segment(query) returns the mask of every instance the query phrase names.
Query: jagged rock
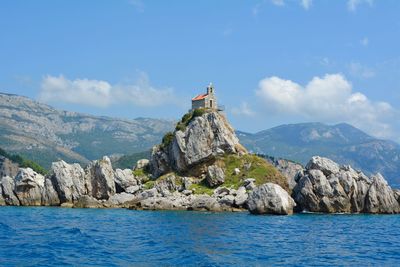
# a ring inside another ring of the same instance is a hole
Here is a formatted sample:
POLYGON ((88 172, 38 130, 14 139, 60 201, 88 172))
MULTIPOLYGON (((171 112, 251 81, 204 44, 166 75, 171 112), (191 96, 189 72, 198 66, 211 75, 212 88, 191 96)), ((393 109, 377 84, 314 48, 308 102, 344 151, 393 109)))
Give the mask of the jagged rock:
POLYGON ((92 162, 87 168, 86 171, 87 180, 89 181, 89 189, 90 195, 97 199, 103 199, 107 200, 108 198, 116 193, 114 178, 114 171, 113 171, 110 159, 107 157, 103 157, 103 159, 92 162))
POLYGON ((158 196, 158 190, 156 188, 153 188, 146 190, 140 193, 138 197, 139 200, 141 200, 154 197, 158 196))
POLYGON ((131 186, 126 189, 126 193, 133 194, 134 194, 140 190, 140 186, 136 185, 137 186, 131 186))
POLYGON ((220 185, 224 183, 225 179, 225 175, 223 169, 215 165, 210 165, 212 166, 208 166, 207 171, 206 181, 210 187, 215 187, 220 185))
POLYGON ((254 214, 267 214, 288 215, 293 213, 293 209, 296 204, 290 196, 283 188, 276 184, 271 183, 267 183, 254 189, 250 194, 247 200, 247 206, 249 211, 254 214))
POLYGON ((244 180, 243 185, 247 191, 248 189, 249 191, 254 189, 256 187, 255 182, 256 180, 253 178, 248 178, 244 180))
POLYGON ((332 213, 357 213, 361 212, 368 213, 396 213, 400 212, 400 206, 393 191, 381 175, 374 176, 372 181, 361 172, 356 171, 349 166, 340 166, 334 162, 328 159, 319 157, 314 157, 306 167, 305 173, 300 173, 297 179, 298 183, 293 190, 293 196, 298 206, 299 211, 306 211, 332 213))
POLYGON ((63 203, 65 202, 72 203, 78 200, 82 196, 88 193, 87 190, 87 181, 85 177, 85 172, 79 164, 69 164, 63 161, 59 161, 57 162, 53 162, 51 168, 49 176, 54 187, 58 195, 60 202, 63 203))
POLYGON ((248 198, 248 195, 246 191, 246 188, 242 186, 236 191, 236 195, 234 200, 234 204, 239 207, 240 207, 244 206, 248 198))
POLYGON ((138 184, 132 171, 133 170, 128 169, 120 170, 122 169, 117 169, 115 172, 115 177, 116 191, 117 193, 126 192, 129 187, 137 186, 137 184, 138 184))
POLYGON ((217 201, 222 205, 228 206, 230 207, 234 206, 235 200, 235 196, 231 195, 226 195, 224 196, 217 201))
POLYGON ((42 203, 42 193, 44 190, 45 184, 45 179, 43 175, 37 173, 30 168, 21 168, 15 178, 15 188, 14 190, 16 195, 19 200, 21 205, 26 206, 40 206, 42 203))
POLYGON ((1 182, 2 192, 4 200, 7 206, 8 205, 15 206, 19 206, 20 204, 20 202, 14 192, 15 186, 15 184, 14 179, 8 176, 4 176, 6 177, 2 177, 1 182))
POLYGON ((149 165, 150 161, 147 159, 140 159, 142 160, 138 160, 136 164, 135 169, 143 169, 147 167, 149 165))
POLYGON ((155 184, 155 187, 159 193, 163 196, 168 196, 173 192, 177 190, 177 188, 175 180, 176 179, 175 175, 171 174, 169 175, 168 175, 162 179, 157 180, 155 184))
POLYGON ((55 189, 52 182, 49 178, 46 178, 45 181, 45 185, 44 190, 42 193, 42 205, 47 206, 56 206, 60 205, 60 200, 58 194, 55 189))
POLYGON ((14 177, 16 176, 19 170, 19 168, 18 164, 14 163, 10 160, 9 159, 2 156, 0 156, 0 178, 5 176, 14 177))
POLYGON ((219 187, 214 190, 214 192, 213 197, 220 198, 226 195, 229 195, 230 193, 230 189, 229 189, 225 187, 219 187))
POLYGON ((105 207, 103 203, 100 201, 91 196, 85 195, 81 197, 73 204, 73 208, 103 208, 105 207))
POLYGON ((319 157, 320 156, 315 156, 310 160, 306 167, 307 170, 314 169, 316 169, 322 171, 325 176, 328 176, 332 174, 333 173, 338 173, 340 169, 339 165, 333 161, 327 158, 319 157))
POLYGON ((207 112, 201 116, 195 117, 189 124, 184 131, 175 131, 172 142, 166 146, 158 146, 153 149, 152 156, 150 163, 150 169, 154 177, 157 177, 171 170, 171 169, 182 173, 187 172, 191 167, 212 159, 219 155, 226 153, 238 153, 239 151, 246 152, 246 150, 240 145, 233 129, 229 124, 223 115, 217 112, 207 112))
POLYGON ((186 177, 182 177, 181 180, 182 185, 178 188, 179 189, 177 190, 182 192, 186 190, 190 190, 191 186, 192 186, 193 182, 192 178, 186 177))
POLYGON ((188 196, 192 194, 194 192, 191 190, 184 190, 183 189, 182 194, 188 196))
POLYGON ((399 203, 396 197, 396 193, 392 190, 385 179, 379 174, 372 177, 372 184, 370 187, 366 196, 365 207, 365 212, 372 213, 388 213, 386 214, 399 213, 400 209, 399 203))
POLYGON ((189 208, 190 202, 189 198, 182 194, 175 192, 175 193, 165 197, 153 197, 145 199, 141 201, 139 206, 141 209, 148 210, 186 210, 189 208))
POLYGON ((266 158, 266 160, 279 170, 282 175, 286 178, 289 186, 289 189, 292 190, 296 185, 296 176, 297 178, 299 172, 302 172, 304 168, 303 167, 302 165, 288 160, 282 159, 277 159, 270 157, 271 158, 266 158))

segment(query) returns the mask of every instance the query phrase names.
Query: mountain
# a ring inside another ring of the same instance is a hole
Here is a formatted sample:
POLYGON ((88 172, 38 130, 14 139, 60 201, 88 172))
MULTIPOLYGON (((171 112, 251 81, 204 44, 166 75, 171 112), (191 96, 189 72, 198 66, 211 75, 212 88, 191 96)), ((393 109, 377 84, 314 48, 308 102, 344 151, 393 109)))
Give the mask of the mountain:
POLYGON ((368 174, 379 172, 383 174, 391 184, 400 184, 400 145, 395 142, 377 139, 350 125, 343 123, 332 126, 320 123, 304 123, 300 124, 295 124, 283 125, 253 134, 238 131, 237 134, 242 144, 252 152, 265 154, 276 157, 280 157, 306 164, 311 157, 317 155, 330 158, 339 163, 351 165, 362 170, 368 174))
POLYGON ((160 141, 163 135, 174 127, 174 122, 165 120, 143 118, 133 119, 118 119, 106 117, 99 117, 78 113, 58 110, 46 105, 22 96, 0 93, 0 146, 10 153, 16 153, 34 161, 48 168, 52 162, 61 159, 71 162, 87 163, 91 160, 98 159, 105 155, 118 154, 130 154, 149 150, 152 146, 160 141))

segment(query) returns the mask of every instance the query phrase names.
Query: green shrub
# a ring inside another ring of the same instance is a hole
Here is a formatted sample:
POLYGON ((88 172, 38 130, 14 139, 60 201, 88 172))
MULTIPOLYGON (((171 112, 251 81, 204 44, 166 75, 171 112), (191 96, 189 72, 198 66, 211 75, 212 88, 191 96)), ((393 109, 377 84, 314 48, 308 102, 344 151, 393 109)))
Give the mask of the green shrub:
POLYGON ((195 109, 193 112, 192 119, 196 117, 202 116, 202 115, 206 113, 206 110, 202 108, 198 108, 200 109, 195 109))
POLYGON ((162 148, 166 148, 172 143, 174 136, 175 135, 171 132, 167 132, 164 136, 162 140, 162 148))
POLYGON ((180 122, 178 123, 177 124, 175 128, 176 131, 180 131, 184 132, 186 129, 186 125, 180 122))

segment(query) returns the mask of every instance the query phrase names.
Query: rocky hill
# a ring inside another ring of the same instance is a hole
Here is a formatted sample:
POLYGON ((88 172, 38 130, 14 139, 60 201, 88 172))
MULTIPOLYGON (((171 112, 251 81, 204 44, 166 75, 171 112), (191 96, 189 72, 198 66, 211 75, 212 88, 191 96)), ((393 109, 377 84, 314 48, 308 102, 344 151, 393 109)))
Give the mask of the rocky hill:
POLYGON ((341 164, 351 165, 355 168, 363 171, 369 175, 379 172, 383 174, 388 180, 390 184, 395 185, 400 184, 400 145, 395 142, 377 139, 370 136, 358 129, 348 124, 340 124, 331 126, 320 123, 305 123, 301 124, 293 124, 280 126, 253 134, 242 132, 236 132, 242 144, 252 152, 266 154, 271 156, 285 158, 296 161, 305 165, 312 156, 318 155, 330 158, 341 164))
POLYGON ((61 159, 72 162, 87 163, 104 155, 119 154, 127 154, 150 150, 153 145, 157 143, 166 132, 173 128, 173 122, 163 120, 139 118, 140 119, 127 120, 104 117, 98 117, 72 112, 60 111, 46 105, 21 96, 6 94, 0 94, 0 146, 9 152, 18 154, 35 161, 48 168, 52 162, 61 159))

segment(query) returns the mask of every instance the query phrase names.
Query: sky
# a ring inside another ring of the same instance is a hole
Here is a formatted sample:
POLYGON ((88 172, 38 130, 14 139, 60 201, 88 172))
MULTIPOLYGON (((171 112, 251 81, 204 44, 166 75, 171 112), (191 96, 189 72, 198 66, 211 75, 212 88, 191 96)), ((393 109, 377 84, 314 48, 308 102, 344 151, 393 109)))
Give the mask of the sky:
POLYGON ((1 0, 0 8, 0 92, 24 95, 61 109, 99 115, 127 118, 147 117, 169 119, 179 119, 190 107, 192 97, 205 91, 208 84, 212 81, 220 104, 224 105, 226 114, 236 129, 249 132, 255 132, 282 124, 308 122, 322 122, 330 124, 347 122, 376 137, 400 141, 400 48, 400 0, 254 0, 151 1, 139 0, 41 0, 32 1, 14 0, 1 0))

